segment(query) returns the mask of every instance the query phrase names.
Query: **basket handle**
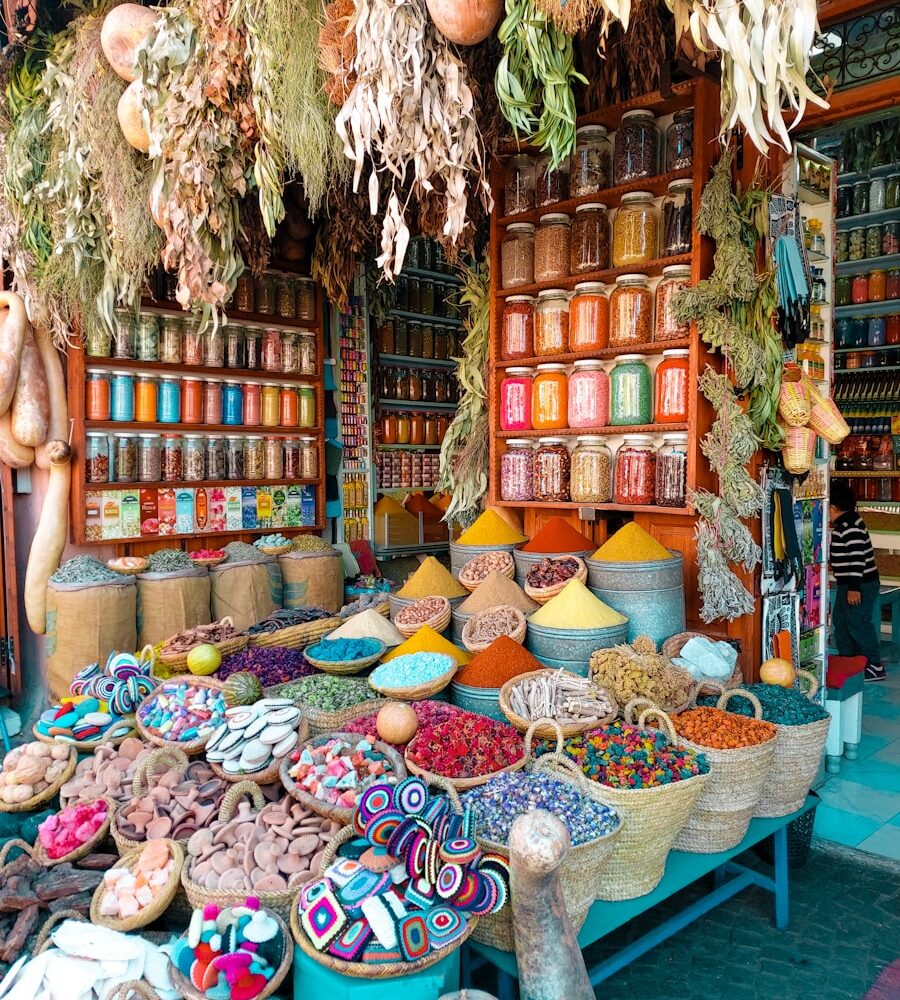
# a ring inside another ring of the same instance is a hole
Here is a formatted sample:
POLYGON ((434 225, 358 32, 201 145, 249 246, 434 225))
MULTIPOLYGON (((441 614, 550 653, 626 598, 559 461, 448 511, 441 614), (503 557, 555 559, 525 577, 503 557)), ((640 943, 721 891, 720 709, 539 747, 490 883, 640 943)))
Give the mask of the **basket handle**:
POLYGON ((231 821, 238 803, 242 797, 246 795, 250 797, 255 810, 259 812, 265 806, 265 800, 259 785, 249 780, 243 780, 232 785, 223 798, 218 817, 220 822, 226 823, 231 821))
POLYGON ((800 685, 801 690, 808 699, 812 700, 815 696, 819 689, 819 681, 810 671, 798 670, 797 675, 800 685), (802 690, 805 683, 808 689, 802 690))
POLYGON ((532 742, 536 729, 539 725, 546 724, 553 728, 556 739, 555 753, 562 753, 565 746, 565 739, 561 727, 558 722, 554 719, 548 717, 535 720, 531 722, 526 732, 524 741, 526 762, 530 760, 534 760, 534 756, 532 752, 532 742))
POLYGON ((599 801, 611 809, 618 809, 602 793, 602 785, 598 782, 590 781, 576 763, 563 753, 553 752, 542 755, 536 759, 531 770, 545 772, 551 775, 566 772, 563 778, 572 784, 583 794, 599 801))
POLYGON ((638 719, 638 725, 642 727, 646 726, 646 720, 651 717, 657 718, 670 741, 676 743, 678 740, 677 734, 669 714, 659 707, 655 705, 643 710, 638 719))
POLYGON ((183 774, 188 766, 188 758, 179 748, 160 748, 153 751, 138 765, 132 783, 132 790, 134 797, 139 798, 146 794, 150 786, 150 778, 158 765, 177 769, 183 774))
POLYGON ((429 784, 440 789, 446 793, 453 807, 457 814, 461 815, 464 811, 462 804, 457 791, 451 782, 442 776, 435 774, 430 774, 427 780, 429 784))
POLYGON ((723 692, 716 703, 717 709, 727 710, 727 705, 731 698, 737 695, 743 697, 750 702, 754 710, 754 717, 757 721, 762 719, 763 712, 761 704, 758 698, 751 692, 743 688, 734 688, 723 692))
POLYGON ((129 1000, 132 994, 136 994, 144 1000, 159 1000, 159 995, 151 986, 142 980, 129 980, 121 983, 110 990, 106 995, 104 1000, 129 1000))
POLYGON ((34 852, 33 847, 21 838, 13 838, 5 843, 0 850, 0 867, 7 865, 7 856, 13 848, 21 849, 28 857, 34 860, 34 852))
POLYGON ((650 698, 638 696, 633 698, 627 703, 622 711, 624 721, 630 724, 636 724, 637 719, 636 710, 642 707, 644 708, 657 709, 661 707, 650 698))
POLYGON ((31 956, 36 957, 44 951, 50 943, 50 935, 56 925, 67 919, 71 919, 84 922, 88 922, 86 917, 76 910, 70 909, 63 909, 51 914, 40 928, 33 951, 31 956))
POLYGON ((320 870, 322 873, 326 872, 336 859, 340 847, 354 838, 355 834, 352 824, 343 827, 338 831, 326 845, 324 849, 320 866, 320 870))
POLYGON ((141 667, 147 666, 148 670, 151 674, 156 661, 156 654, 154 646, 148 643, 141 650, 137 658, 141 667))

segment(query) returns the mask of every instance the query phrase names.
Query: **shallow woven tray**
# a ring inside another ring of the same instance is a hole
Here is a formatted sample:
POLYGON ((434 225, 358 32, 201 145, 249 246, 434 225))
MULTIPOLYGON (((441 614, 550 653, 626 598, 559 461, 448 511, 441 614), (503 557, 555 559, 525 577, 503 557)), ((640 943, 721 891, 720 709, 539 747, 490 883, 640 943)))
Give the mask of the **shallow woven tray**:
POLYGON ((539 604, 544 604, 560 593, 571 580, 576 579, 585 584, 588 578, 588 572, 586 564, 580 557, 571 555, 556 556, 545 556, 553 561, 574 560, 578 567, 575 573, 564 581, 547 588, 534 588, 525 583, 523 589, 529 598, 539 604))
POLYGON ((115 565, 116 560, 110 560, 105 563, 106 568, 123 576, 131 576, 140 574, 146 572, 150 562, 144 558, 142 565, 138 566, 123 567, 115 565))
POLYGON ((47 736, 39 732, 34 725, 32 732, 36 740, 49 745, 59 745, 70 746, 78 752, 85 752, 92 751, 104 744, 112 746, 117 746, 127 738, 138 735, 138 730, 136 726, 136 720, 129 716, 124 716, 123 721, 131 719, 134 724, 129 730, 116 737, 103 736, 91 741, 77 741, 61 738, 47 736))
POLYGON ((248 638, 250 646, 271 647, 279 647, 302 650, 314 642, 323 637, 343 624, 343 620, 337 617, 332 617, 286 627, 275 632, 267 632, 253 635, 248 638))
MULTIPOLYGON (((75 744, 68 744, 70 748, 69 757, 59 779, 42 791, 21 803, 9 804, 0 802, 0 812, 7 813, 16 813, 32 811, 42 804, 52 799, 60 790, 62 786, 74 775, 77 765, 77 752, 75 744)), ((40 737, 39 742, 55 745, 58 741, 40 737)), ((63 741, 59 741, 60 745, 67 745, 63 741)))
POLYGON ((265 546, 256 545, 254 547, 267 556, 277 556, 285 554, 293 550, 293 546, 291 542, 280 545, 272 546, 267 545, 265 546))
MULTIPOLYGON (((219 763, 207 760, 208 765, 216 776, 227 782, 234 784, 241 781, 249 780, 261 786, 272 784, 278 781, 281 771, 281 765, 284 761, 289 760, 293 750, 281 757, 273 759, 271 763, 264 769, 256 772, 243 772, 236 774, 230 774, 223 769, 219 763)), ((309 739, 309 724, 305 717, 301 716, 297 730, 299 739, 295 746, 295 750, 309 739)))
POLYGON ((501 773, 518 771, 524 768, 531 759, 530 744, 526 743, 523 750, 523 756, 517 761, 507 767, 486 774, 468 778, 454 778, 424 769, 410 760, 407 754, 409 747, 415 739, 408 746, 404 758, 408 771, 439 787, 450 786, 457 791, 464 791, 486 783, 501 773))
MULTIPOLYGON (((90 918, 92 923, 120 932, 128 932, 147 925, 161 916, 168 908, 180 886, 180 876, 185 857, 183 847, 176 841, 165 839, 170 855, 175 861, 174 869, 169 879, 153 901, 131 917, 120 919, 100 914, 100 906, 106 891, 105 881, 101 881, 95 890, 90 906, 90 918)), ((131 868, 143 853, 143 846, 122 858, 113 868, 131 868)))
POLYGON ((618 705, 612 694, 607 689, 602 689, 613 709, 606 717, 594 722, 571 723, 566 725, 553 721, 537 720, 533 721, 519 715, 512 710, 509 699, 512 689, 524 680, 546 675, 557 674, 558 670, 547 668, 521 674, 507 681, 500 689, 498 699, 500 708, 509 723, 522 733, 527 733, 533 725, 534 736, 544 739, 551 739, 558 736, 557 725, 564 738, 573 737, 608 724, 614 720, 618 713, 618 705))
MULTIPOLYGON (((679 656, 683 648, 691 638, 708 638, 704 633, 685 631, 672 636, 665 640, 660 650, 670 661, 679 656)), ((720 693, 722 687, 729 689, 741 686, 743 682, 743 676, 739 661, 729 678, 722 682, 700 684, 697 694, 703 696, 710 696, 720 693)))
MULTIPOLYGON (((219 652, 223 659, 228 656, 240 651, 248 645, 250 640, 246 634, 242 634, 212 644, 219 652)), ((161 651, 159 655, 160 661, 171 669, 180 669, 187 670, 187 659, 191 651, 198 645, 208 645, 198 642, 192 649, 182 653, 168 653, 161 651)))
POLYGON ((518 623, 512 631, 507 633, 501 633, 521 645, 524 641, 527 630, 527 623, 524 613, 520 610, 508 605, 495 608, 490 608, 480 612, 473 613, 464 625, 462 633, 462 641, 465 648, 469 651, 475 653, 483 651, 489 648, 499 635, 487 642, 473 642, 470 637, 470 631, 480 616, 489 614, 501 608, 512 612, 514 617, 518 623))
POLYGON ((189 555, 192 565, 202 567, 210 568, 224 563, 228 557, 224 555, 217 557, 212 557, 194 558, 189 555))
POLYGON ((445 673, 427 682, 402 688, 387 688, 374 683, 372 679, 374 675, 370 675, 369 680, 370 687, 389 700, 404 701, 417 701, 429 698, 443 690, 452 680, 458 669, 458 664, 452 656, 446 655, 446 659, 452 664, 445 673))
POLYGON ((51 859, 37 836, 32 850, 34 860, 45 867, 51 867, 68 862, 72 863, 85 856, 103 843, 109 835, 111 823, 116 811, 116 802, 107 796, 101 796, 82 804, 103 799, 107 806, 107 812, 105 821, 94 835, 77 848, 67 854, 55 859, 51 859))
MULTIPOLYGON (((470 565, 474 560, 488 553, 481 553, 478 555, 474 556, 464 564, 459 574, 458 580, 466 589, 472 592, 485 580, 483 579, 475 581, 466 578, 466 567, 470 565)), ((501 555, 506 557, 503 568, 495 571, 508 579, 514 579, 515 575, 515 563, 512 554, 508 552, 498 553, 495 552, 494 555, 501 555)))
POLYGON ((320 660, 310 656, 308 652, 304 653, 305 658, 309 664, 324 673, 335 675, 353 675, 374 664, 387 652, 387 645, 379 641, 379 648, 377 652, 354 660, 342 661, 332 661, 320 660))
POLYGON ((418 601, 400 609, 394 619, 394 624, 398 631, 406 638, 410 638, 423 627, 427 626, 439 633, 444 631, 450 623, 452 609, 449 600, 443 597, 427 598, 422 600, 432 600, 436 599, 442 602, 440 610, 427 620, 413 624, 398 621, 405 611, 415 607, 418 601))
POLYGON ((141 702, 135 715, 135 724, 142 739, 158 747, 168 749, 175 748, 190 756, 202 753, 212 733, 212 729, 208 734, 188 742, 166 740, 144 725, 140 719, 140 712, 142 707, 151 700, 162 687, 167 684, 185 683, 218 691, 223 690, 225 684, 210 677, 189 674, 187 675, 175 675, 163 681, 141 702))

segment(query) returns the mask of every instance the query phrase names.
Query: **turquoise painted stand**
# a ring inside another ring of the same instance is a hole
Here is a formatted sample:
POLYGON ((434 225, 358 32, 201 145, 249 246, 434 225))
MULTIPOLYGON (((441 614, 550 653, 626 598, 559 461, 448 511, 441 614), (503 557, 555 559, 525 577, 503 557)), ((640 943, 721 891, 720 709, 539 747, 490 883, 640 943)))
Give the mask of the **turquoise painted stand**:
POLYGON ((436 964, 412 975, 380 979, 366 979, 341 975, 319 964, 295 946, 293 968, 294 1000, 385 1000, 390 997, 405 1000, 435 1000, 445 993, 457 991, 460 987, 460 952, 459 948, 436 964))

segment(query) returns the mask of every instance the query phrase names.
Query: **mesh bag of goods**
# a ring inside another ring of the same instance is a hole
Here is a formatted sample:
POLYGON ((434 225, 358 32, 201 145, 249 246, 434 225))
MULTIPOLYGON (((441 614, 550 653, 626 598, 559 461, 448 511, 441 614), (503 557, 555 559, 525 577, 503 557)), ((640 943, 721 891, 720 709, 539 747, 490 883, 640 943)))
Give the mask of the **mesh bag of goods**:
POLYGON ((94 557, 83 555, 64 563, 50 578, 47 589, 45 648, 48 659, 48 681, 52 698, 59 699, 69 694, 69 686, 76 673, 89 663, 105 662, 110 652, 117 650, 133 650, 137 646, 135 581, 108 569, 94 557))
POLYGON ((279 557, 280 570, 283 582, 283 595, 284 607, 291 609, 306 607, 318 607, 333 613, 339 611, 343 605, 344 584, 342 553, 330 547, 323 549, 290 552, 279 557))
POLYGON ((210 607, 211 588, 208 569, 194 566, 186 553, 178 549, 163 549, 150 554, 148 571, 137 576, 137 618, 138 646, 155 645, 172 635, 211 622, 210 607))
POLYGON ((266 618, 277 608, 282 607, 282 579, 278 560, 274 557, 264 555, 259 549, 241 542, 232 542, 225 546, 227 557, 225 562, 209 570, 211 596, 210 609, 212 621, 229 617, 238 631, 245 630, 251 625, 266 618))

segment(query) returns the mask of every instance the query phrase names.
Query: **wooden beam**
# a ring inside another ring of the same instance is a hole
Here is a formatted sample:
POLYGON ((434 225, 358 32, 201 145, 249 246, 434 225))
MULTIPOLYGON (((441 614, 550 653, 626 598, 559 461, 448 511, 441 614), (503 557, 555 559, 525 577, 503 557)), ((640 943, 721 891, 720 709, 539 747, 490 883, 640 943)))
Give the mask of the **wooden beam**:
POLYGON ((845 90, 836 92, 831 95, 829 108, 825 109, 808 103, 803 120, 797 127, 797 131, 807 132, 832 126, 849 119, 900 106, 900 74, 867 83, 845 90))
POLYGON ((885 0, 870 0, 862 2, 858 0, 821 0, 818 4, 818 15, 820 27, 823 28, 829 25, 853 18, 890 6, 885 0))

